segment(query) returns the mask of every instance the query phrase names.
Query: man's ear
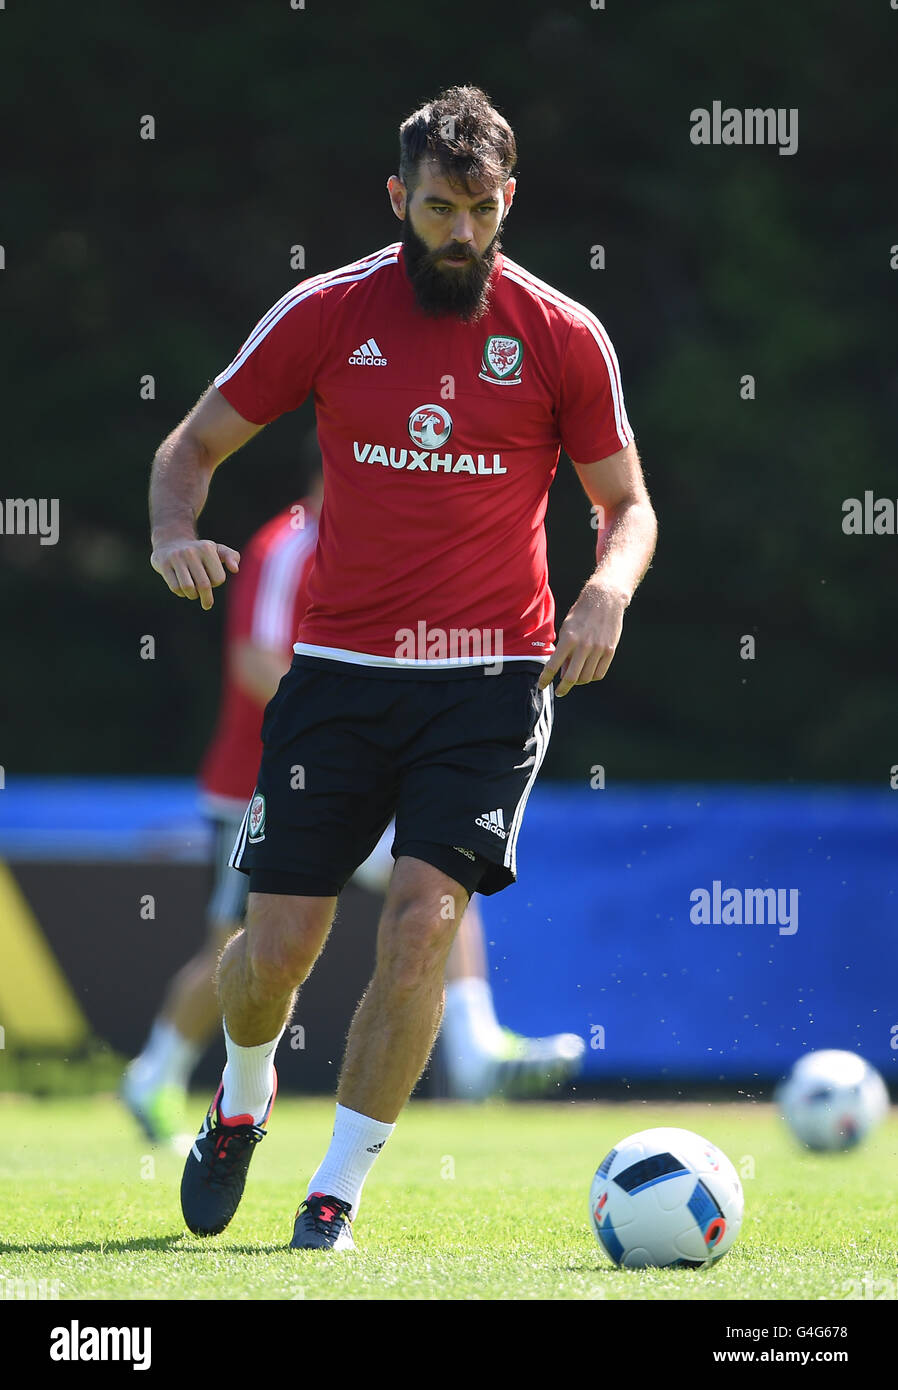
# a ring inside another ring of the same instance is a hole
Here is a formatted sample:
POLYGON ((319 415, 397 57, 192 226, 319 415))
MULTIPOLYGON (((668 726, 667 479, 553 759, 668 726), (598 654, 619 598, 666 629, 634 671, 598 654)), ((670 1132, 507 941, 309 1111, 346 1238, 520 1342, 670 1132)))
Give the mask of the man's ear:
POLYGON ((400 220, 404 220, 406 216, 408 193, 406 187, 397 174, 389 176, 386 187, 394 213, 400 220))
POLYGON ((516 178, 510 177, 506 182, 503 191, 503 197, 505 210, 503 217, 507 215, 511 207, 515 192, 516 186, 516 178))

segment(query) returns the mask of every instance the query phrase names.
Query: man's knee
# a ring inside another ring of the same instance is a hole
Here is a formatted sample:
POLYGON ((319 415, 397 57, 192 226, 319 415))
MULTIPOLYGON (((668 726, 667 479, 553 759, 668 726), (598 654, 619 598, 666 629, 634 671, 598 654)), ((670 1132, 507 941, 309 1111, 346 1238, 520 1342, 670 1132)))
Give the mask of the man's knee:
POLYGON ((465 910, 467 895, 459 887, 457 896, 451 892, 438 897, 436 903, 432 892, 403 894, 396 902, 387 902, 382 920, 378 956, 378 973, 391 991, 403 996, 411 996, 435 980, 442 981, 445 964, 458 924, 465 910))
POLYGON ((245 925, 245 955, 248 981, 252 992, 266 998, 274 998, 289 993, 307 978, 324 943, 334 913, 335 899, 292 898, 286 895, 250 894, 245 925))

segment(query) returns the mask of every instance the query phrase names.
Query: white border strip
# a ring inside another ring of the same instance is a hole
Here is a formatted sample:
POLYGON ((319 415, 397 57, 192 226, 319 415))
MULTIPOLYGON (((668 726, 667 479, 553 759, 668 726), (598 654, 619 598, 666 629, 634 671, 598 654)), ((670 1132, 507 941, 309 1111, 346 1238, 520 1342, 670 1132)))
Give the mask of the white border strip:
MULTIPOLYGON (((254 798, 250 798, 243 816, 228 863, 231 868, 239 868, 245 847, 250 807, 254 798)), ((256 795, 254 790, 253 797, 256 795)))
POLYGON ((536 722, 533 733, 536 744, 533 768, 523 792, 513 814, 503 862, 516 876, 516 850, 517 840, 527 801, 547 751, 553 725, 554 691, 551 684, 543 689, 543 707, 536 722))
POLYGON ((545 664, 550 654, 485 656, 480 658, 463 659, 459 658, 398 658, 298 642, 292 647, 296 654, 327 658, 351 664, 400 669, 450 669, 483 666, 500 666, 506 662, 536 661, 545 664))

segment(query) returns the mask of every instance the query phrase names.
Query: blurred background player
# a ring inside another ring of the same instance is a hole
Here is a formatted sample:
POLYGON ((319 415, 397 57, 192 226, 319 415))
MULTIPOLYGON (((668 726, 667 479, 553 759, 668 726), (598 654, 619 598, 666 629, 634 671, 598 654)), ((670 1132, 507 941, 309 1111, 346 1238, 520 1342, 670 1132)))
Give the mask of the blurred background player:
MULTIPOLYGON (((311 478, 308 494, 258 529, 241 553, 240 571, 228 587, 222 698, 217 727, 200 770, 203 809, 213 825, 214 884, 207 911, 208 932, 204 947, 173 977, 142 1053, 126 1068, 121 1098, 153 1142, 171 1141, 185 1131, 185 1098, 190 1075, 221 1020, 214 977, 224 944, 242 925, 250 879, 227 863, 255 784, 260 759, 262 714, 292 660, 294 639, 307 603, 307 580, 315 555, 318 517, 323 493, 315 430, 303 444, 311 478)), ((576 1033, 531 1040, 499 1025, 488 979, 483 921, 474 897, 463 915, 446 967, 446 1003, 440 1036, 440 1054, 449 1096, 480 1100, 491 1094, 518 1096, 543 1094, 579 1071, 586 1044, 576 1033)), ((391 823, 371 855, 352 877, 355 883, 382 896, 393 868, 391 823)))

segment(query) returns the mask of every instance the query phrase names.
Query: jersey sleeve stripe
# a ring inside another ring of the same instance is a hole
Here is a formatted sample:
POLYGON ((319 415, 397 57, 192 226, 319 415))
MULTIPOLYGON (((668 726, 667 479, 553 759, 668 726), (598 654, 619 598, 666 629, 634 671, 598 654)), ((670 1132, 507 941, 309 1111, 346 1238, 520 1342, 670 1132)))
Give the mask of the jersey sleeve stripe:
POLYGON ((296 592, 305 565, 316 544, 317 525, 309 525, 299 531, 291 531, 288 527, 266 555, 260 570, 253 609, 251 636, 253 642, 272 650, 289 652, 295 635, 293 631, 293 615, 296 592))
MULTIPOLYGON (((626 413, 618 360, 612 344, 602 324, 586 307, 571 299, 517 267, 506 261, 501 274, 549 302, 573 315, 588 329, 599 348, 608 371, 617 433, 621 446, 625 447, 633 441, 634 435, 626 413)), ((578 460, 578 462, 591 462, 591 460, 578 460)))
POLYGON ((611 376, 612 391, 616 387, 620 404, 621 422, 627 435, 626 443, 632 442, 633 432, 626 414, 619 363, 612 343, 602 323, 587 307, 572 299, 518 266, 514 266, 514 271, 538 293, 561 307, 570 311, 588 327, 599 345, 607 364, 610 360, 609 372, 611 376))
POLYGON ((311 278, 294 287, 278 300, 256 325, 230 364, 214 378, 213 384, 218 387, 226 382, 245 362, 252 352, 287 312, 322 288, 363 279, 386 265, 395 263, 398 258, 398 243, 360 262, 311 278), (358 273, 343 273, 356 271, 361 267, 358 273))

